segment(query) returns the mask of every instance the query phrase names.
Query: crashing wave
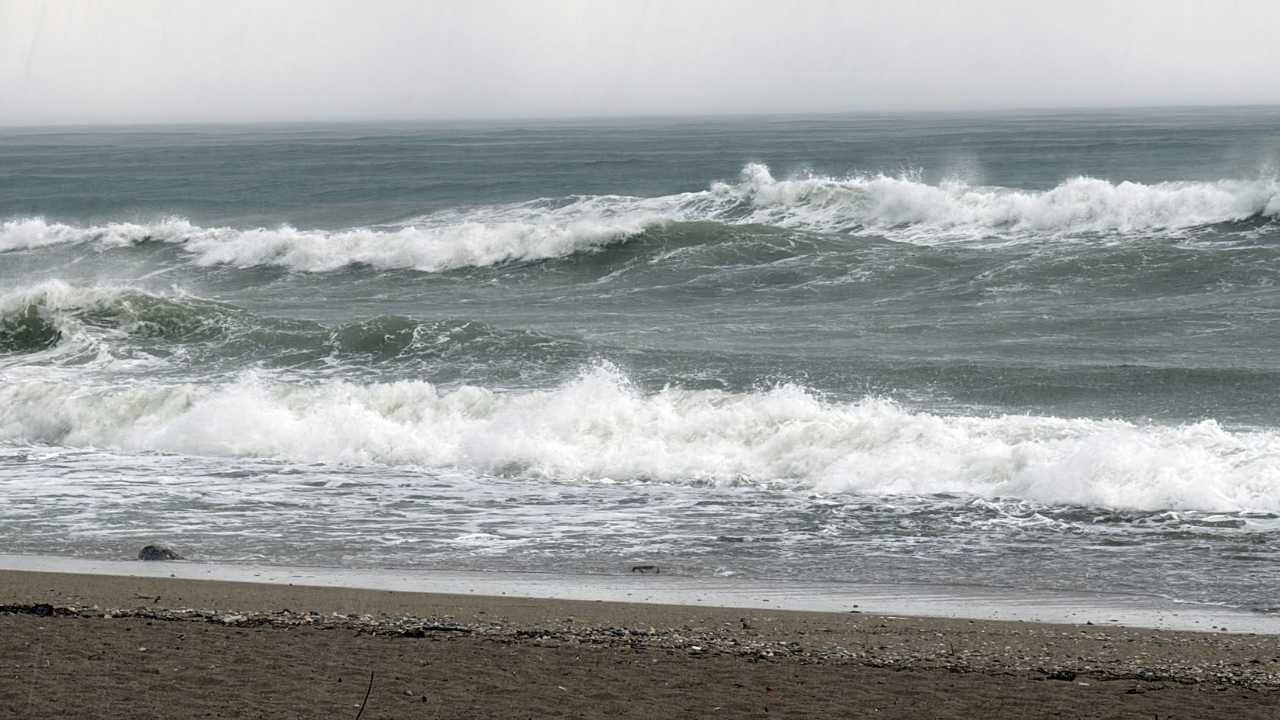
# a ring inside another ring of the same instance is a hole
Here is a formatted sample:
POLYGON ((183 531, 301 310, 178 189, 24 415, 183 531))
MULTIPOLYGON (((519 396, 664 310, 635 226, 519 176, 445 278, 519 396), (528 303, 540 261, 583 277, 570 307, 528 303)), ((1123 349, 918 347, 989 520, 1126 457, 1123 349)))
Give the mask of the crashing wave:
POLYGON ((1145 426, 1122 421, 1025 416, 948 416, 912 411, 880 398, 836 404, 794 384, 751 393, 672 389, 647 394, 635 388, 614 367, 592 366, 574 381, 546 390, 504 394, 472 385, 450 390, 415 381, 363 385, 333 381, 300 386, 249 374, 220 385, 145 385, 95 389, 58 381, 0 385, 0 441, 232 457, 274 457, 293 461, 462 468, 473 473, 559 479, 710 484, 773 484, 805 492, 911 495, 942 493, 1019 498, 1043 503, 1146 510, 1280 511, 1280 433, 1228 431, 1211 420, 1182 426, 1145 426))
POLYGON ((991 238, 1011 239, 1098 233, 1121 234, 1193 228, 1211 224, 1280 217, 1280 178, 1144 184, 1077 177, 1044 191, 975 186, 953 181, 932 185, 911 178, 881 175, 813 176, 778 181, 763 164, 749 164, 736 182, 716 182, 704 191, 648 198, 606 195, 572 197, 435 213, 395 227, 361 227, 342 230, 304 230, 285 225, 274 228, 199 227, 181 217, 144 224, 120 223, 83 227, 34 218, 10 220, 0 224, 0 252, 85 242, 103 249, 154 242, 178 245, 199 265, 274 266, 302 272, 325 272, 354 265, 432 272, 554 259, 600 251, 663 223, 705 221, 733 224, 763 224, 804 231, 876 234, 907 242, 928 243, 991 238))

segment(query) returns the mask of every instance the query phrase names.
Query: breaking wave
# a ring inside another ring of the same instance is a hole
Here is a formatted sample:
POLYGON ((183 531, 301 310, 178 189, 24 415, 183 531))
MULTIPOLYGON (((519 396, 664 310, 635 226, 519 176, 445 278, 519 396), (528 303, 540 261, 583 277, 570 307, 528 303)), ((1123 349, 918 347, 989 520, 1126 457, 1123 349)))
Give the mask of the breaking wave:
POLYGON ((948 416, 910 410, 881 398, 836 404, 794 384, 749 393, 672 389, 642 393, 612 366, 596 364, 571 381, 547 390, 504 393, 470 385, 447 391, 425 382, 295 384, 249 373, 222 385, 150 385, 96 389, 56 381, 0 385, 0 441, 229 457, 270 457, 292 461, 460 468, 474 473, 573 480, 717 484, 767 484, 804 492, 904 495, 951 493, 984 497, 1012 497, 1044 503, 1145 510, 1280 511, 1280 433, 1227 431, 1212 420, 1179 426, 1145 426, 1122 421, 1024 416, 948 416))
POLYGON ((148 224, 114 223, 102 226, 83 227, 49 222, 40 218, 7 221, 0 228, 0 250, 28 249, 67 243, 92 243, 103 249, 156 242, 177 244, 193 256, 196 265, 277 266, 301 272, 326 272, 358 264, 379 269, 412 269, 429 272, 551 259, 598 249, 645 228, 645 219, 620 219, 615 222, 576 217, 559 224, 549 217, 535 221, 466 221, 449 225, 417 225, 390 229, 356 228, 340 231, 302 230, 287 226, 243 230, 224 227, 202 228, 178 217, 148 224))
POLYGON ((479 363, 505 357, 541 360, 576 357, 584 351, 577 342, 524 330, 502 329, 471 320, 427 320, 395 315, 382 315, 331 326, 311 321, 260 316, 236 306, 180 293, 164 295, 125 286, 80 286, 53 279, 0 296, 0 353, 26 354, 55 349, 63 361, 77 362, 140 350, 158 352, 166 356, 178 351, 185 360, 268 361, 277 355, 295 365, 311 360, 357 357, 370 361, 471 359, 479 363))
POLYGON ((120 329, 132 335, 171 338, 176 340, 209 338, 221 335, 234 318, 248 316, 246 312, 225 304, 186 295, 167 297, 124 286, 78 286, 55 279, 0 295, 0 350, 17 351, 38 349, 56 343, 64 333, 82 329, 87 326, 120 329))
POLYGON ((1280 178, 1144 184, 1082 177, 1070 179, 1045 192, 950 182, 934 185, 911 178, 882 175, 812 176, 778 181, 765 165, 749 164, 735 182, 716 182, 703 191, 648 198, 609 195, 569 197, 436 213, 396 226, 362 227, 339 230, 305 230, 284 225, 272 228, 201 227, 179 217, 150 222, 78 226, 38 218, 12 219, 0 224, 0 252, 69 244, 91 244, 102 250, 148 243, 167 243, 181 247, 197 265, 275 266, 298 272, 327 272, 354 265, 431 272, 547 260, 600 251, 663 223, 705 221, 733 224, 763 224, 804 231, 883 235, 901 241, 924 243, 993 238, 1015 239, 1078 234, 1121 234, 1193 228, 1206 225, 1280 216, 1280 178))

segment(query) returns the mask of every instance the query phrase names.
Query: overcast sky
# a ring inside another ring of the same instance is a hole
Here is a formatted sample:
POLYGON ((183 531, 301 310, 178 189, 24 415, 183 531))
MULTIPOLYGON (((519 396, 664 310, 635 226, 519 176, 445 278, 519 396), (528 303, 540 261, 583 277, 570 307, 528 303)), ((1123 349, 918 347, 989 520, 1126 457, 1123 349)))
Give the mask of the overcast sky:
POLYGON ((685 0, 0 0, 0 124, 736 113, 1206 104, 1280 103, 1280 0, 815 0, 718 2, 685 0))

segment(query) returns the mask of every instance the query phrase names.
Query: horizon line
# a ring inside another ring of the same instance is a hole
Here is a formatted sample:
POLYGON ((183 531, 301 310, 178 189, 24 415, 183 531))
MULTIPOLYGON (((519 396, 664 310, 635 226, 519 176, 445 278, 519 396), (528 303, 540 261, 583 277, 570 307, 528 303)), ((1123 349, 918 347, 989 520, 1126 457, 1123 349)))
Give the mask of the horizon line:
POLYGON ((644 121, 686 121, 728 119, 931 115, 982 115, 1007 114, 1133 112, 1137 111, 1280 109, 1280 103, 1203 104, 1168 104, 1057 106, 1013 106, 982 108, 948 109, 942 108, 895 110, 773 111, 767 112, 742 111, 738 112, 535 115, 386 116, 313 118, 105 121, 57 121, 41 123, 6 123, 0 119, 0 130, 15 130, 65 128, 116 128, 290 125, 352 125, 510 123, 550 123, 644 121))

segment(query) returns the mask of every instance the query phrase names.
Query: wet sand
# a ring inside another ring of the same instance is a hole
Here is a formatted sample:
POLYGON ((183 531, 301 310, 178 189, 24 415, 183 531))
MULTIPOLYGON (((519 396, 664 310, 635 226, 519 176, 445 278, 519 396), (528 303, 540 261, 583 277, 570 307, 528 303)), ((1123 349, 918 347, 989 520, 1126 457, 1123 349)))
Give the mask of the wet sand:
POLYGON ((0 571, 0 718, 355 717, 374 677, 362 718, 469 718, 838 717, 867 718, 1272 718, 1280 716, 1280 636, 983 621, 453 595, 171 579, 0 571))

